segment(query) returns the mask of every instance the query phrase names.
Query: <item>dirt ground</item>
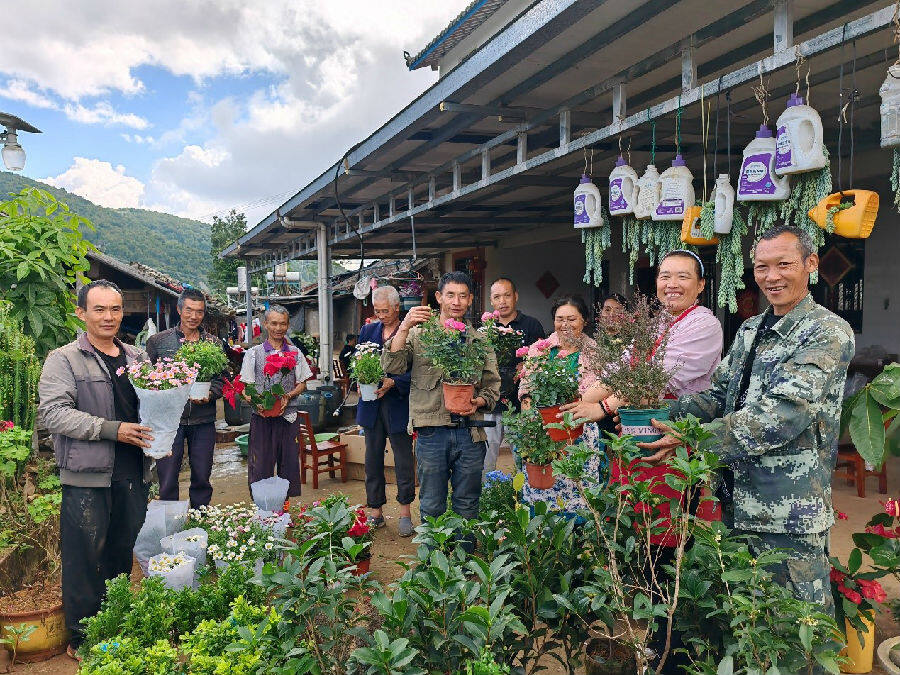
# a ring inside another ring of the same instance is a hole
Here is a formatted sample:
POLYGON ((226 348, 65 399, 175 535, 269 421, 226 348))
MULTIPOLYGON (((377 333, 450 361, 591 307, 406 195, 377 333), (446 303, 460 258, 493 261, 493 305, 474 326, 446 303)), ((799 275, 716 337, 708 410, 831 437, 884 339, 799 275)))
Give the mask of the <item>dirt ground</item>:
MULTIPOLYGON (((888 466, 888 495, 878 495, 876 479, 869 479, 866 499, 857 497, 856 488, 836 479, 834 486, 834 500, 836 509, 847 514, 848 520, 838 521, 831 533, 831 553, 845 561, 852 547, 851 533, 862 530, 869 517, 881 509, 879 501, 900 494, 900 458, 892 458, 888 466)), ((385 586, 402 574, 402 568, 397 563, 403 556, 415 554, 415 546, 410 540, 399 537, 397 529, 399 513, 394 486, 388 485, 388 503, 384 508, 387 526, 376 531, 371 567, 372 575, 385 586)), ((226 504, 251 500, 246 479, 246 462, 240 456, 235 445, 228 443, 217 445, 213 471, 214 503, 226 504)), ((310 483, 303 485, 302 494, 295 502, 310 503, 337 491, 349 494, 352 503, 365 503, 364 482, 353 480, 343 483, 338 479, 333 480, 324 473, 320 478, 320 488, 314 491, 310 483)), ((72 675, 77 672, 77 665, 63 654, 40 664, 16 664, 10 672, 31 675, 72 675)), ((876 644, 886 638, 900 633, 900 628, 886 610, 877 619, 876 644)), ((506 450, 500 454, 498 468, 508 471, 513 467, 511 455, 506 450)), ((182 498, 187 498, 189 475, 186 462, 181 477, 182 498)), ((900 596, 900 587, 890 579, 884 583, 890 598, 900 596)), ((548 660, 546 675, 562 675, 563 671, 553 660, 548 660)), ((418 525, 418 501, 412 504, 414 522, 418 525)), ((876 665, 872 673, 881 674, 885 673, 876 665)))

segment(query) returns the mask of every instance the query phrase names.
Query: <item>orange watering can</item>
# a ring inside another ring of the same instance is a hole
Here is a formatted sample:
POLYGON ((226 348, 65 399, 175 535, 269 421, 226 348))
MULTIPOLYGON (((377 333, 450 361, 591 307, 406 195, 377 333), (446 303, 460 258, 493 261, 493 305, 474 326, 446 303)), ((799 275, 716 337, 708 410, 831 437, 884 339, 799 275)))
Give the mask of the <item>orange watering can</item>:
POLYGON ((822 229, 827 229, 827 223, 829 211, 833 212, 834 234, 847 238, 861 239, 868 238, 874 226, 879 206, 879 196, 875 191, 851 189, 828 195, 808 212, 809 217, 822 229))
POLYGON ((700 233, 700 218, 702 207, 698 206, 693 206, 686 209, 681 231, 681 242, 688 244, 698 246, 715 245, 719 243, 717 236, 710 239, 703 238, 700 233))

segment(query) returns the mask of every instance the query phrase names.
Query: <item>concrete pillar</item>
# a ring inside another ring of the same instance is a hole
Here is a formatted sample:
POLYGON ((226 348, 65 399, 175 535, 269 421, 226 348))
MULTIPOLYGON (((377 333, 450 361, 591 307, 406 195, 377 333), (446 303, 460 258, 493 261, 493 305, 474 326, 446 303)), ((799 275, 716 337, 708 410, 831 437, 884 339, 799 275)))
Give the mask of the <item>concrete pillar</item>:
POLYGON ((331 290, 330 264, 331 258, 328 240, 328 226, 324 223, 319 223, 317 232, 318 282, 318 316, 320 343, 319 366, 323 378, 329 381, 333 379, 333 306, 331 290))

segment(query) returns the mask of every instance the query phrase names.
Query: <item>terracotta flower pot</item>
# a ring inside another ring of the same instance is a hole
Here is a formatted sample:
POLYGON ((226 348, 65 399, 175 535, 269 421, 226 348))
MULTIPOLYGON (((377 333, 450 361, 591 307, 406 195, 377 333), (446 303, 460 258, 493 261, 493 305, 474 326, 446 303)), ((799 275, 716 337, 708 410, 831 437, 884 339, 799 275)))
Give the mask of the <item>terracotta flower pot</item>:
POLYGON ((7 631, 7 627, 25 625, 34 626, 35 630, 26 638, 20 640, 17 648, 16 662, 29 663, 43 661, 64 652, 69 640, 69 633, 66 627, 62 604, 51 608, 27 612, 7 613, 0 614, 0 631, 4 637, 12 637, 7 631))
MULTIPOLYGON (((549 438, 555 442, 572 441, 582 435, 583 431, 583 424, 569 429, 562 429, 550 428, 545 430, 549 438)), ((562 421, 558 416, 561 405, 543 407, 538 409, 541 415, 544 424, 555 423, 559 423, 562 421)))
POLYGON ((365 559, 356 561, 355 566, 351 571, 354 576, 362 576, 368 573, 370 570, 371 557, 365 559))
POLYGON ((539 489, 543 490, 552 488, 555 483, 555 478, 552 471, 552 465, 536 465, 525 461, 525 467, 528 480, 530 486, 535 489, 539 489))
POLYGON ((472 407, 471 401, 474 396, 474 384, 455 384, 442 382, 444 406, 450 413, 461 414, 468 413, 472 407))
POLYGON ((284 413, 285 405, 282 397, 276 399, 275 403, 272 408, 263 411, 258 414, 264 417, 279 417, 284 413))

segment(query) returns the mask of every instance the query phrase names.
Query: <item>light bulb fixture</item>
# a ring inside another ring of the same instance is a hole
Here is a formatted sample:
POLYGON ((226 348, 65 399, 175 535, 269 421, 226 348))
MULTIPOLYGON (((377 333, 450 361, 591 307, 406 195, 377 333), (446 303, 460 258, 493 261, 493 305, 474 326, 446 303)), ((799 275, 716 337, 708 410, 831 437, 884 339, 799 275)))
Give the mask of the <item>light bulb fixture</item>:
POLYGON ((26 154, 24 150, 18 142, 15 128, 7 128, 6 132, 0 135, 0 139, 2 139, 4 144, 1 153, 4 165, 11 171, 20 171, 24 168, 26 161, 26 154))

